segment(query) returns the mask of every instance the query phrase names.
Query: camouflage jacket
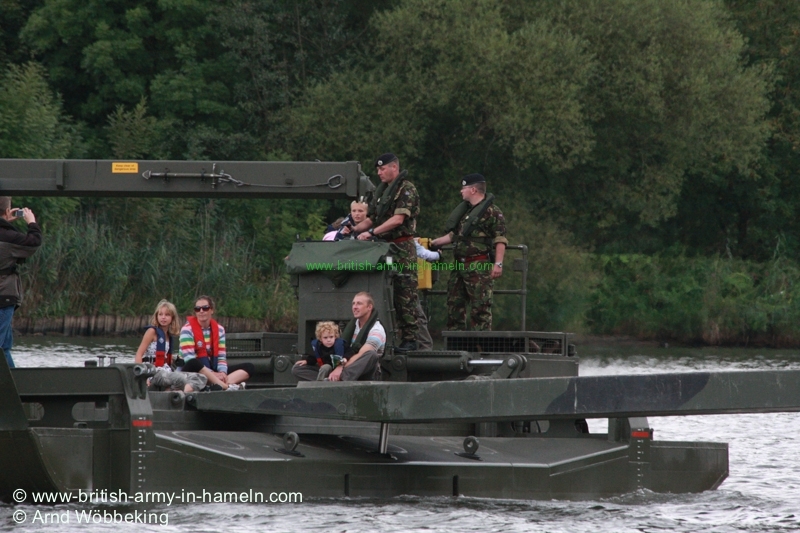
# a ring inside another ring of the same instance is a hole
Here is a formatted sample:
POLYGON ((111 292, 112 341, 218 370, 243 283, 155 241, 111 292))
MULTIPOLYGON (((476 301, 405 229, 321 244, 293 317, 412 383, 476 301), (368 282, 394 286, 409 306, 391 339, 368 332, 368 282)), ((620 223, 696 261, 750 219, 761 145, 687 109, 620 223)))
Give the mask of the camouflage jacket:
POLYGON ((455 243, 454 254, 455 258, 461 260, 479 255, 484 255, 494 251, 494 247, 499 243, 507 245, 505 220, 501 210, 495 204, 491 204, 486 210, 475 225, 471 235, 467 238, 461 237, 464 223, 464 218, 459 222, 455 234, 450 232, 451 240, 455 243))
POLYGON ((376 215, 372 220, 374 229, 393 216, 399 214, 406 215, 402 224, 391 231, 379 234, 379 238, 383 240, 390 241, 403 237, 412 236, 416 235, 416 220, 420 211, 420 199, 416 187, 409 180, 404 180, 398 189, 386 214, 380 220, 376 215))

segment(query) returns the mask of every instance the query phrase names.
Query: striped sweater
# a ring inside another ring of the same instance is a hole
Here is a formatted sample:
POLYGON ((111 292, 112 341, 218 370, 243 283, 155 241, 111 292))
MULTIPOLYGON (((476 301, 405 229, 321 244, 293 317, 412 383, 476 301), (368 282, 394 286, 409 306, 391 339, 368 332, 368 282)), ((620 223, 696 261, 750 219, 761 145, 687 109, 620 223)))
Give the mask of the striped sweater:
MULTIPOLYGON (((180 332, 180 348, 181 354, 186 362, 192 359, 196 358, 195 347, 195 341, 190 324, 186 323, 182 328, 180 332)), ((227 374, 228 367, 226 356, 226 340, 224 328, 218 324, 219 332, 219 349, 213 349, 213 355, 216 359, 217 364, 217 368, 212 368, 211 370, 227 374)), ((211 339, 211 328, 203 328, 204 341, 206 346, 210 345, 211 339)))

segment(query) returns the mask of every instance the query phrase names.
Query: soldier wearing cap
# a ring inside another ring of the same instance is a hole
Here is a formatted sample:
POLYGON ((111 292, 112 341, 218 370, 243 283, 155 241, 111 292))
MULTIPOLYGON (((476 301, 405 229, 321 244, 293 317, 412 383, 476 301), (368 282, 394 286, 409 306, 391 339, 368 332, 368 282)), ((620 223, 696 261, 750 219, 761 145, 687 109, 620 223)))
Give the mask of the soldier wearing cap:
POLYGON ((369 205, 367 218, 354 228, 359 240, 366 240, 375 237, 395 244, 400 252, 393 258, 398 267, 398 274, 393 281, 395 310, 400 344, 397 351, 417 350, 417 318, 418 297, 417 290, 417 257, 413 238, 416 231, 416 222, 420 209, 420 199, 416 188, 407 178, 407 170, 400 171, 399 159, 393 153, 385 153, 376 160, 375 164, 381 183, 376 190, 369 205))
POLYGON ((486 193, 485 177, 477 173, 464 176, 461 181, 461 196, 464 201, 451 213, 446 225, 447 234, 432 241, 430 247, 435 248, 454 243, 454 256, 456 263, 449 280, 447 300, 448 310, 447 330, 459 331, 468 329, 478 331, 492 330, 491 306, 492 302, 493 280, 502 276, 505 250, 507 244, 505 222, 502 212, 493 202, 494 196, 486 193), (471 309, 467 324, 467 308, 471 309))

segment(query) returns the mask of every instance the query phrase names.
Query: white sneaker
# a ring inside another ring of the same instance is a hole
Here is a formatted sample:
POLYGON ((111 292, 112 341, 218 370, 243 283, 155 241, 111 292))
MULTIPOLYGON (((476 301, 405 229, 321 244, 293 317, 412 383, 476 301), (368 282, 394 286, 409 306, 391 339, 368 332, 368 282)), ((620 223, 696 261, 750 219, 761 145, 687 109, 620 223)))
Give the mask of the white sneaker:
POLYGON ((231 391, 235 391, 240 390, 240 385, 236 384, 228 384, 228 388, 225 390, 231 391))

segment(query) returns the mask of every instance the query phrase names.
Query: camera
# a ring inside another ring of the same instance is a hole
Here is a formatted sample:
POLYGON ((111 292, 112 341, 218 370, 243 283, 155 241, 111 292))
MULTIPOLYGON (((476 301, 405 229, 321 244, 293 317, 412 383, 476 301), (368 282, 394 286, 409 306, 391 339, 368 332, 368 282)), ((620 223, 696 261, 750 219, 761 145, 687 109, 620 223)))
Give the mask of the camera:
POLYGON ((24 210, 22 209, 17 209, 12 211, 12 215, 16 218, 22 218, 24 215, 24 210))

